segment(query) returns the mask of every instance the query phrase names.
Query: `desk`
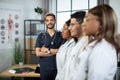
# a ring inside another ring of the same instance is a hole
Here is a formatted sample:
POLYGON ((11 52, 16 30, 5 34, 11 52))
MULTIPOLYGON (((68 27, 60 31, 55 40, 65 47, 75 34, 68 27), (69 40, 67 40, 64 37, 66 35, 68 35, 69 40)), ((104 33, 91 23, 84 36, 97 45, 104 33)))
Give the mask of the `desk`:
POLYGON ((24 64, 23 66, 15 65, 11 67, 7 70, 1 73, 0 72, 0 77, 40 77, 40 74, 32 72, 30 72, 26 74, 13 74, 9 72, 9 70, 17 68, 28 67, 35 69, 37 66, 37 64, 24 64))

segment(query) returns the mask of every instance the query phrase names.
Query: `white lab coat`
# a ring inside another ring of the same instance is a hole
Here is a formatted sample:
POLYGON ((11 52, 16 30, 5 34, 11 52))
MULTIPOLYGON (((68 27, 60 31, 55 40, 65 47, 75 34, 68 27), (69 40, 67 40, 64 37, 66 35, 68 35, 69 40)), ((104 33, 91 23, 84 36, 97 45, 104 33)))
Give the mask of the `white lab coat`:
POLYGON ((57 78, 60 74, 59 73, 61 72, 64 66, 67 59, 67 57, 68 59, 70 54, 70 50, 72 50, 75 45, 75 43, 74 39, 69 40, 71 41, 66 41, 59 49, 56 55, 57 67, 57 78))
POLYGON ((114 80, 113 78, 116 72, 117 68, 117 59, 115 47, 114 47, 104 39, 103 38, 101 42, 100 40, 100 42, 96 44, 96 41, 93 42, 89 44, 86 48, 81 54, 79 57, 80 57, 80 64, 78 65, 79 67, 74 75, 74 79, 72 80, 114 80))
POLYGON ((78 64, 81 62, 80 58, 77 57, 81 54, 81 52, 84 48, 86 43, 87 45, 88 41, 88 38, 89 37, 85 36, 80 39, 72 50, 72 52, 70 49, 71 53, 71 54, 65 65, 62 73, 61 72, 62 76, 59 76, 62 78, 58 79, 56 80, 75 80, 74 77, 74 76, 76 73, 78 68, 78 64))

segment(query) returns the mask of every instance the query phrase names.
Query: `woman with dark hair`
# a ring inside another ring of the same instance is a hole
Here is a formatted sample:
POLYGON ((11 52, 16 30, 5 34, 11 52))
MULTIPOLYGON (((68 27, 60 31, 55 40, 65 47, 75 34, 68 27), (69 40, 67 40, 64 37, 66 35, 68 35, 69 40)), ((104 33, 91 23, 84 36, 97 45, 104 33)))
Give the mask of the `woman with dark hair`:
POLYGON ((85 71, 87 75, 83 75, 83 73, 79 74, 79 76, 83 76, 84 78, 82 79, 74 79, 77 80, 86 80, 85 78, 87 78, 87 80, 110 80, 114 80, 114 78, 117 68, 117 54, 119 50, 119 47, 116 35, 117 35, 117 20, 116 15, 113 9, 108 5, 104 5, 99 5, 89 10, 86 15, 84 20, 84 24, 86 29, 86 35, 92 37, 92 40, 82 53, 82 54, 86 54, 87 52, 88 56, 85 58, 87 59, 85 64, 83 65, 86 65, 86 69, 85 71))
POLYGON ((63 75, 60 73, 64 72, 63 69, 64 66, 66 62, 70 55, 70 49, 71 51, 74 46, 75 46, 75 42, 74 37, 73 39, 70 33, 69 26, 70 28, 70 19, 67 21, 66 21, 63 27, 62 32, 62 37, 67 40, 63 45, 62 44, 58 51, 56 55, 57 67, 57 75, 56 79, 59 79, 60 75, 61 76, 63 75))

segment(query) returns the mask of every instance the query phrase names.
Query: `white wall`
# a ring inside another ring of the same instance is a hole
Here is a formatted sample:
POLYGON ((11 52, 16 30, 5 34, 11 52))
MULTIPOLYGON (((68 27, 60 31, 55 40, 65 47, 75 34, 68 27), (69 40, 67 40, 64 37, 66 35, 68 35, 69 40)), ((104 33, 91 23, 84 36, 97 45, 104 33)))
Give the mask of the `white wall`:
POLYGON ((34 13, 34 8, 38 6, 45 9, 45 6, 44 8, 45 5, 44 6, 45 2, 47 0, 0 0, 0 2, 12 4, 16 4, 24 6, 23 7, 24 12, 23 10, 24 16, 23 14, 24 19, 32 19, 33 18, 34 19, 36 15, 35 11, 34 13))
MULTIPOLYGON (((45 1, 47 0, 0 0, 0 3, 13 4, 18 5, 23 7, 23 18, 22 22, 26 19, 35 19, 36 17, 34 16, 38 15, 34 12, 34 8, 38 6, 44 9, 46 9, 46 6, 43 4, 47 3, 45 1)), ((13 55, 13 44, 11 44, 7 46, 12 47, 8 49, 9 48, 1 49, 0 52, 0 72, 4 71, 6 69, 12 65, 13 63, 14 58, 13 55)), ((20 33, 22 37, 20 37, 21 45, 23 49, 24 47, 24 26, 21 26, 21 28, 20 33)), ((20 24, 23 25, 24 25, 24 23, 20 24)))
POLYGON ((24 18, 27 19, 35 19, 36 14, 37 15, 34 11, 34 8, 38 6, 42 7, 43 5, 42 6, 43 2, 42 4, 43 0, 39 1, 41 0, 22 0, 24 5, 24 18))

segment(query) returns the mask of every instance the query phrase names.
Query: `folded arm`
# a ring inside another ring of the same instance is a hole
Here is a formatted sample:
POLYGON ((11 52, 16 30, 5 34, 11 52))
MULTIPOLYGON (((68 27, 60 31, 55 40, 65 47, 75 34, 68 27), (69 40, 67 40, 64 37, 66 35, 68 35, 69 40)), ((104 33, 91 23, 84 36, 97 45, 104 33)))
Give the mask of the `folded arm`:
POLYGON ((36 56, 40 56, 38 57, 42 56, 40 57, 46 57, 54 55, 57 53, 58 49, 50 49, 43 46, 40 48, 36 48, 36 56), (48 52, 49 50, 49 54, 48 52))

